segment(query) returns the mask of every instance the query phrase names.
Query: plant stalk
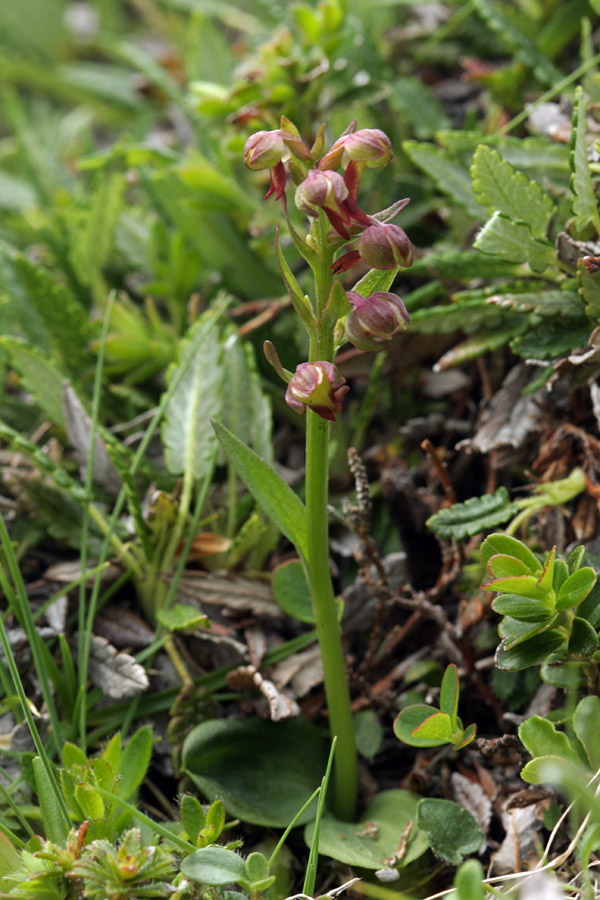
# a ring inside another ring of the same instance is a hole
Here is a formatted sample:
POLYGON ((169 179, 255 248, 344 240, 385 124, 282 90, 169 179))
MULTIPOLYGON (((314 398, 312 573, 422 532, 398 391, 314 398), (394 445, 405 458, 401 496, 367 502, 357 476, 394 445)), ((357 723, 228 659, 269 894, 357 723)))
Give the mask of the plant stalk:
POLYGON ((334 592, 329 567, 329 552, 327 511, 329 424, 311 410, 307 410, 306 455, 306 501, 308 524, 308 563, 310 571, 316 627, 323 666, 325 690, 332 737, 337 737, 333 786, 334 810, 337 817, 346 820, 354 819, 358 788, 357 758, 348 684, 334 592))

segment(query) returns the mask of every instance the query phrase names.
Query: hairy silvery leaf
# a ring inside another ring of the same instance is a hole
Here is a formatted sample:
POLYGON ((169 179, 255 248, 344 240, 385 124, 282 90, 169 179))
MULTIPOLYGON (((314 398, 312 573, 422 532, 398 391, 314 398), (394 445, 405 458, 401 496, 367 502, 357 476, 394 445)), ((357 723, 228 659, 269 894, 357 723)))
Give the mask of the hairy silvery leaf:
MULTIPOLYGON (((63 381, 63 406, 67 433, 74 448, 83 472, 87 463, 92 431, 92 421, 72 386, 69 382, 63 381)), ((121 479, 117 470, 110 458, 100 434, 96 433, 94 443, 93 466, 92 473, 93 481, 112 493, 118 493, 121 486, 121 479)))
POLYGON ((216 439, 209 420, 220 414, 223 401, 222 389, 224 374, 222 362, 222 351, 214 316, 206 313, 190 330, 180 349, 177 360, 167 371, 167 385, 177 378, 183 364, 187 367, 166 409, 162 437, 165 448, 165 461, 167 468, 172 474, 178 475, 191 470, 196 480, 205 476, 216 439), (186 350, 194 339, 196 349, 192 360, 188 363, 186 350))
POLYGON ((116 699, 126 699, 139 695, 148 688, 149 684, 147 675, 143 667, 137 663, 131 655, 117 651, 106 639, 92 634, 90 648, 89 675, 94 685, 100 688, 106 696, 116 699))

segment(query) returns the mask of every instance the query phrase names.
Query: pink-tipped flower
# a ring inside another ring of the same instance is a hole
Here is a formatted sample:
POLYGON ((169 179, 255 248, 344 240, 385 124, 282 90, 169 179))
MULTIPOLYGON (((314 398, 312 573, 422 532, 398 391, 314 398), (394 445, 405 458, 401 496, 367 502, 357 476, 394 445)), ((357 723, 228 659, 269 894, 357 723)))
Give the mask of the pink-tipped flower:
POLYGON ((345 202, 349 195, 348 189, 341 174, 331 171, 321 171, 313 169, 308 172, 306 177, 296 189, 295 202, 299 210, 312 217, 316 217, 319 208, 331 211, 343 218, 349 220, 349 215, 345 208, 345 202))
POLYGON ((307 160, 310 152, 299 136, 284 129, 279 129, 272 131, 259 131, 249 137, 244 148, 244 162, 247 167, 253 170, 259 170, 270 169, 271 179, 270 188, 265 199, 269 197, 272 193, 276 193, 276 199, 280 199, 285 189, 286 175, 284 164, 294 158, 307 160))
POLYGON ((393 293, 385 292, 376 292, 366 298, 354 291, 350 291, 346 294, 352 309, 346 318, 345 333, 347 340, 360 350, 382 350, 384 344, 397 334, 405 330, 411 320, 402 299, 393 293))
POLYGON ((373 268, 383 270, 392 269, 398 266, 411 267, 413 260, 413 250, 411 242, 402 228, 392 224, 377 223, 365 228, 359 238, 357 248, 362 260, 373 268))
POLYGON ((341 165, 346 168, 351 161, 355 162, 361 167, 365 165, 371 168, 377 168, 385 166, 391 159, 393 155, 390 140, 384 132, 378 129, 361 129, 352 133, 346 134, 337 139, 329 150, 322 158, 318 166, 323 169, 336 168, 341 165))
POLYGON ((313 363, 306 362, 299 364, 287 387, 285 399, 289 406, 299 414, 303 414, 307 406, 324 419, 336 422, 335 414, 341 412, 342 400, 349 389, 345 383, 345 379, 331 362, 318 361, 313 363))

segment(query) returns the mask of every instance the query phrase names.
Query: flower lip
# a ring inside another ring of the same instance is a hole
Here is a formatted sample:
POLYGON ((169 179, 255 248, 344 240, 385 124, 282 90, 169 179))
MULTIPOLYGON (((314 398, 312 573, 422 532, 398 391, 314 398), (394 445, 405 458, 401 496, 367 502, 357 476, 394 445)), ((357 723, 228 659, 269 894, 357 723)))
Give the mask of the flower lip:
POLYGON ((285 398, 288 405, 298 413, 303 414, 307 406, 324 419, 336 422, 335 414, 341 411, 343 397, 349 389, 345 383, 345 379, 331 362, 323 361, 317 361, 313 363, 306 362, 299 364, 287 387, 285 398))

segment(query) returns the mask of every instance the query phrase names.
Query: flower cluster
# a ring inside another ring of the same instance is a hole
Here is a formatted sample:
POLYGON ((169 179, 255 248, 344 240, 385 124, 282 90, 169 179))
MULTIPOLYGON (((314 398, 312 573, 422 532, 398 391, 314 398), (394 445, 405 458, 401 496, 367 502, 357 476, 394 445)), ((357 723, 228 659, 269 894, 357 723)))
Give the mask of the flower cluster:
MULTIPOLYGON (((253 170, 269 169, 271 186, 266 194, 282 200, 287 218, 285 189, 288 176, 295 185, 295 206, 313 222, 310 229, 330 225, 324 251, 321 243, 322 260, 336 276, 359 264, 383 271, 412 266, 413 259, 412 244, 403 229, 389 222, 409 201, 403 200, 375 215, 368 215, 358 204, 359 181, 365 168, 378 169, 388 164, 393 155, 389 138, 379 129, 357 129, 353 122, 325 153, 322 126, 311 148, 304 143, 292 122, 282 117, 279 130, 258 132, 249 137, 244 148, 244 163, 253 170)), ((381 350, 390 339, 407 327, 410 317, 401 298, 386 291, 375 291, 366 297, 354 290, 345 292, 347 316, 341 315, 335 326, 336 343, 347 340, 362 351, 381 350)), ((270 343, 267 356, 287 384, 286 401, 295 411, 302 413, 307 406, 323 418, 334 422, 348 387, 331 361, 323 360, 301 363, 293 375, 282 368, 270 343)), ((315 346, 319 346, 317 334, 327 310, 317 308, 312 323, 304 302, 309 303, 296 283, 292 299, 308 328, 314 327, 315 346)), ((316 242, 309 238, 305 244, 296 234, 294 242, 310 264, 316 242)), ((290 272, 280 258, 281 266, 288 289, 290 272)))

